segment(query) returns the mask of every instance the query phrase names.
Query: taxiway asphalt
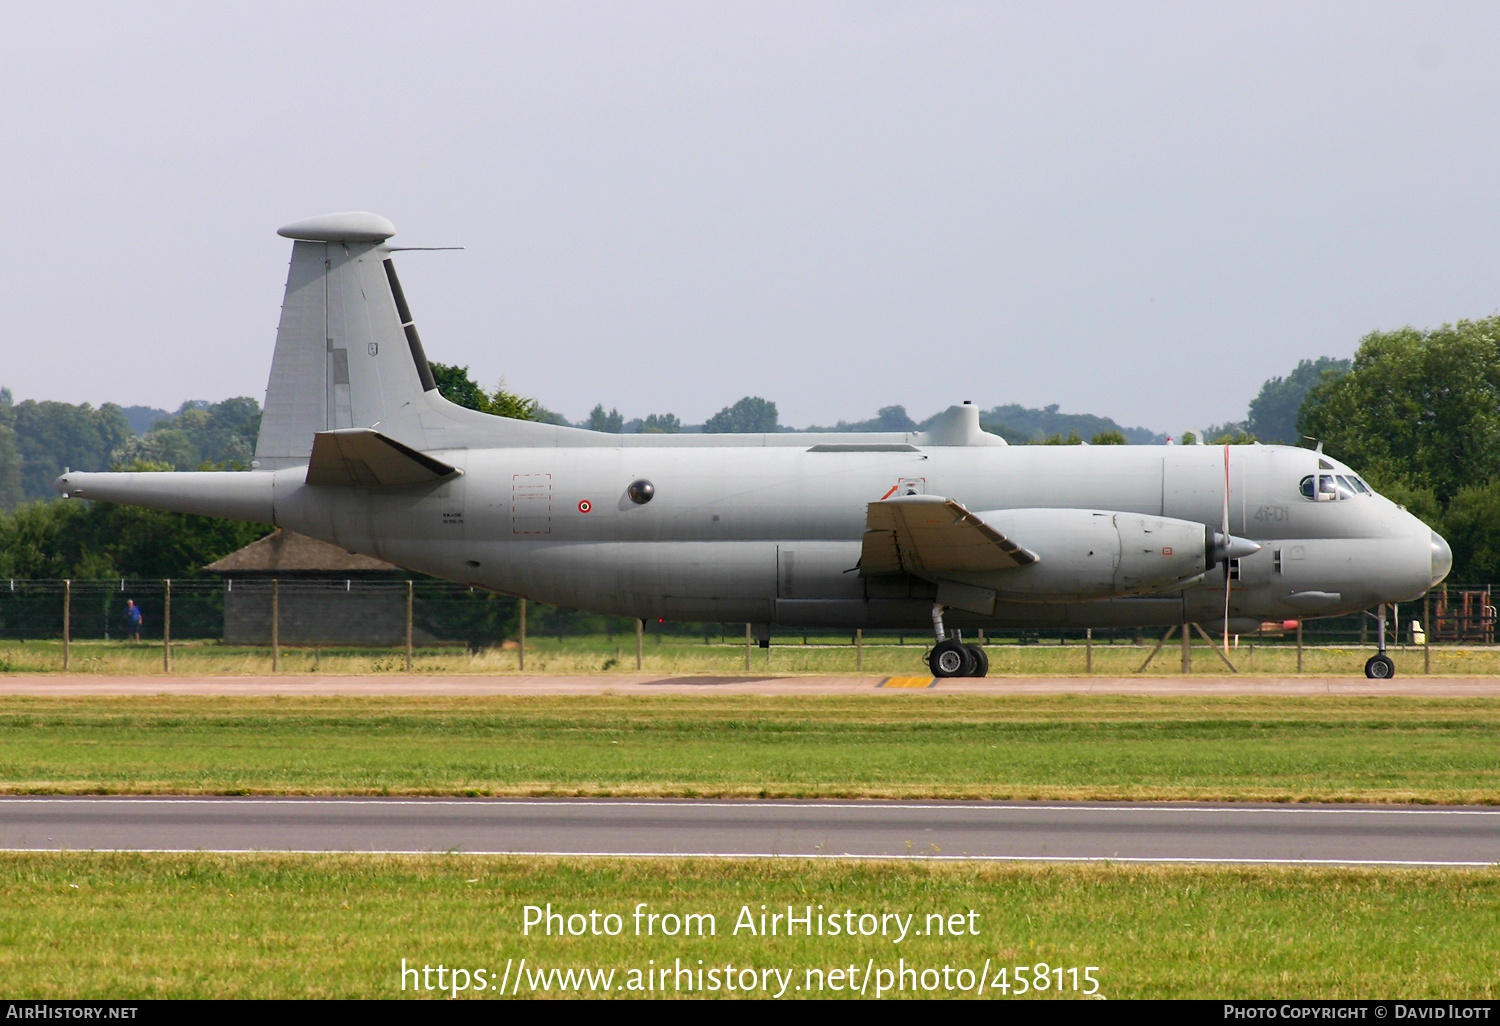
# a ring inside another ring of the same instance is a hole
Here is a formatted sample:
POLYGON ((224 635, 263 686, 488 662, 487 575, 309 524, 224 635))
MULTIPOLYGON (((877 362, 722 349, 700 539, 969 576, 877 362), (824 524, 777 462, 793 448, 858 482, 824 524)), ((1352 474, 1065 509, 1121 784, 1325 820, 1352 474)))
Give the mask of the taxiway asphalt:
POLYGON ((977 860, 1358 864, 1430 866, 1480 866, 1500 863, 1500 809, 1378 806, 827 801, 564 800, 508 799, 0 797, 0 850, 43 850, 380 852, 735 857, 842 857, 977 860))
POLYGON ((1500 697, 1500 677, 1402 677, 1377 682, 1360 676, 1322 677, 1187 676, 1127 677, 1086 676, 953 678, 943 679, 865 675, 829 676, 617 674, 575 675, 427 675, 394 673, 360 675, 296 674, 234 676, 51 674, 0 674, 0 695, 80 696, 85 695, 328 695, 399 696, 749 694, 802 695, 939 695, 1090 694, 1158 696, 1309 696, 1500 697))

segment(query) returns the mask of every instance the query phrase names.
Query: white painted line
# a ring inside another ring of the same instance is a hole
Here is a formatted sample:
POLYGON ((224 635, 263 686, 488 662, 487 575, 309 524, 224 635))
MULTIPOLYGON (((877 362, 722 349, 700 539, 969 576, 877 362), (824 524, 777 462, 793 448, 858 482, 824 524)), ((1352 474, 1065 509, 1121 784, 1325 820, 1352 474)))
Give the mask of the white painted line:
POLYGON ((1474 861, 1238 858, 1090 856, 919 855, 823 854, 668 852, 595 852, 478 850, 290 849, 205 849, 107 848, 72 849, 66 848, 0 848, 0 853, 62 853, 93 854, 108 853, 269 855, 274 854, 324 855, 484 856, 489 857, 642 858, 676 858, 786 860, 790 859, 827 860, 841 859, 904 862, 1002 862, 1134 864, 1277 865, 1403 867, 1500 868, 1500 861, 1474 861))
POLYGON ((125 804, 202 805, 343 806, 469 806, 486 807, 505 806, 575 808, 593 806, 601 808, 648 807, 688 810, 713 809, 761 810, 766 809, 811 809, 859 812, 894 810, 935 810, 968 812, 1013 811, 1098 812, 1156 812, 1180 814, 1237 814, 1463 816, 1500 816, 1500 809, 1451 808, 1356 808, 1298 804, 1267 806, 1237 804, 1218 806, 1148 805, 1049 805, 979 804, 963 800, 923 803, 883 803, 879 799, 859 800, 810 799, 804 802, 741 800, 658 799, 654 800, 597 798, 558 799, 456 799, 304 798, 296 796, 258 798, 224 797, 78 796, 14 796, 0 796, 0 808, 7 804, 121 805, 125 804))

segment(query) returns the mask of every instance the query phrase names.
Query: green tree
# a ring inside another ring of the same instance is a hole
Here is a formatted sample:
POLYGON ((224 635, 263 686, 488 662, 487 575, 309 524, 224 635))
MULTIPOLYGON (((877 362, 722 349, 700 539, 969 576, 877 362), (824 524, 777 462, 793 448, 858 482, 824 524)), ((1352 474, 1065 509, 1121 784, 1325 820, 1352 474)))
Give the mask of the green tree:
POLYGON ((586 427, 594 431, 610 433, 622 433, 624 426, 624 419, 617 409, 611 409, 607 414, 600 403, 591 411, 586 427))
MULTIPOLYGON (((1039 409, 1022 407, 1018 404, 1010 404, 995 407, 981 413, 981 423, 985 430, 998 434, 1010 441, 1041 440, 1052 434, 1065 436, 1071 432, 1077 432, 1082 438, 1109 431, 1120 431, 1131 444, 1158 444, 1165 439, 1144 428, 1123 427, 1111 419, 1087 414, 1063 414, 1056 403, 1039 409)), ((928 421, 919 426, 926 428, 928 421)))
MULTIPOLYGON (((1350 371, 1350 360, 1321 357, 1316 360, 1301 360, 1293 371, 1284 378, 1276 377, 1266 380, 1256 398, 1251 401, 1244 430, 1264 442, 1294 445, 1300 441, 1297 423, 1298 414, 1309 392, 1322 383, 1337 379, 1350 371)), ((1226 429, 1238 425, 1224 425, 1226 429)))
POLYGON ((806 430, 810 432, 908 432, 917 430, 919 426, 908 414, 903 405, 893 405, 880 408, 876 417, 866 420, 854 422, 839 420, 834 427, 809 426, 806 430))
POLYGON ((208 415, 205 421, 194 421, 197 433, 193 439, 204 459, 218 465, 232 467, 247 467, 253 457, 261 420, 261 410, 256 399, 241 396, 208 405, 204 411, 208 415))
POLYGON ((542 409, 538 400, 523 397, 507 390, 503 376, 494 392, 487 392, 470 378, 467 367, 428 362, 440 395, 459 406, 496 416, 514 419, 556 422, 547 418, 556 416, 542 409))
POLYGON ((1091 437, 1089 441, 1091 445, 1126 445, 1130 443, 1121 431, 1105 431, 1097 433, 1091 437))
POLYGON ((704 426, 705 433, 774 433, 779 431, 778 414, 775 403, 759 397, 747 396, 708 419, 704 426))
POLYGON ((908 414, 903 405, 893 405, 880 408, 878 412, 878 418, 879 426, 877 430, 893 432, 908 432, 916 430, 917 425, 908 414))
POLYGON ((682 428, 680 420, 673 413, 661 414, 651 414, 646 417, 639 427, 640 433, 680 433, 682 428))
POLYGON ((1251 441, 1255 440, 1255 436, 1247 430, 1246 421, 1231 421, 1221 424, 1211 424, 1203 429, 1203 436, 1205 440, 1227 438, 1231 441, 1242 438, 1251 441))
POLYGON ((1384 485, 1399 481, 1419 489, 1430 489, 1445 506, 1462 488, 1500 477, 1500 317, 1420 331, 1411 327, 1369 334, 1361 343, 1349 374, 1322 382, 1308 394, 1299 418, 1300 433, 1322 439, 1326 450, 1384 485))
POLYGON ((111 453, 111 465, 126 466, 141 461, 164 464, 175 470, 243 469, 249 465, 254 453, 261 416, 259 404, 250 397, 238 397, 218 403, 197 400, 185 402, 175 415, 155 422, 145 434, 129 438, 111 453))
POLYGON ((105 503, 60 500, 26 504, 0 517, 0 576, 41 579, 123 577, 184 579, 203 576, 202 567, 271 532, 263 525, 105 503))
POLYGON ((1075 430, 1070 432, 1065 436, 1059 433, 1050 435, 1041 440, 1038 444, 1047 445, 1079 445, 1083 444, 1083 440, 1078 432, 1075 430))
POLYGON ((1205 432, 1205 438, 1208 444, 1216 445, 1231 444, 1241 445, 1252 444, 1258 441, 1256 436, 1246 431, 1242 425, 1230 425, 1220 426, 1218 430, 1210 430, 1205 432))
POLYGON ((450 365, 429 361, 429 365, 440 395, 451 402, 469 409, 483 412, 488 398, 484 392, 469 376, 467 366, 450 365))
POLYGON ((96 410, 88 404, 74 405, 59 402, 27 400, 11 407, 12 424, 20 457, 20 483, 25 498, 39 499, 53 497, 52 482, 67 468, 88 471, 110 470, 112 453, 132 436, 131 427, 118 406, 108 403, 96 410))
POLYGON ((488 404, 483 412, 496 416, 522 420, 540 420, 542 411, 538 400, 521 396, 508 390, 503 376, 495 389, 487 395, 488 404))
POLYGON ((17 443, 14 425, 14 406, 12 394, 8 388, 0 388, 0 510, 12 509, 23 500, 21 481, 21 455, 17 443))
MULTIPOLYGON (((1449 579, 1460 582, 1487 582, 1500 581, 1500 479, 1464 486, 1454 496, 1441 520, 1441 532, 1453 550, 1454 567, 1449 579)), ((1421 516, 1415 507, 1408 505, 1408 509, 1421 516)))

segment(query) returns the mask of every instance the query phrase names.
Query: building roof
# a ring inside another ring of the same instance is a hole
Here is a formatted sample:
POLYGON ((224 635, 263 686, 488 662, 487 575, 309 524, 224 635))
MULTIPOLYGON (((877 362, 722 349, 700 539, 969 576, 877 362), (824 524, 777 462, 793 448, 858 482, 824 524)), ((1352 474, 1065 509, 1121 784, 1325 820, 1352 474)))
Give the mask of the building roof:
POLYGON ((400 567, 372 557, 350 552, 338 546, 290 531, 279 530, 205 567, 207 571, 226 575, 235 574, 265 575, 273 573, 306 575, 311 574, 337 575, 402 572, 400 567))

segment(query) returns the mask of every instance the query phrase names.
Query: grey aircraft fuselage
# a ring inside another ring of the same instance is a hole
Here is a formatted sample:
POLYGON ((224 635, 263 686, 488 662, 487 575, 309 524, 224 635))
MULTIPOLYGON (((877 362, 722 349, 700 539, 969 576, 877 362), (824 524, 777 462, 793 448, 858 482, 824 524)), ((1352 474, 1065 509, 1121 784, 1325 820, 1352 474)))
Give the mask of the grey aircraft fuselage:
POLYGON ((272 523, 433 576, 567 607, 641 618, 847 628, 926 628, 939 601, 958 627, 1140 627, 1223 621, 1226 571, 1232 629, 1248 630, 1261 621, 1335 615, 1418 598, 1444 577, 1452 561, 1447 545, 1415 516, 1365 487, 1352 471, 1322 453, 1284 446, 1010 446, 980 430, 975 406, 953 406, 926 432, 878 434, 614 435, 495 418, 457 407, 437 394, 384 242, 394 230, 373 215, 346 213, 283 228, 296 241, 254 470, 238 474, 65 474, 56 486, 68 495, 272 523), (879 503, 930 515, 946 498, 955 514, 926 520, 939 533, 966 511, 986 536, 1028 550, 1034 563, 1016 566, 968 565, 891 531, 900 559, 885 566, 873 558, 879 503), (1208 556, 1203 532, 1222 530, 1228 488, 1228 534, 1260 545, 1231 563, 1208 556), (1120 570, 1136 537, 1154 538, 1133 550, 1179 567, 1121 582, 1120 570), (633 482, 651 483, 647 502, 630 498, 633 482))

